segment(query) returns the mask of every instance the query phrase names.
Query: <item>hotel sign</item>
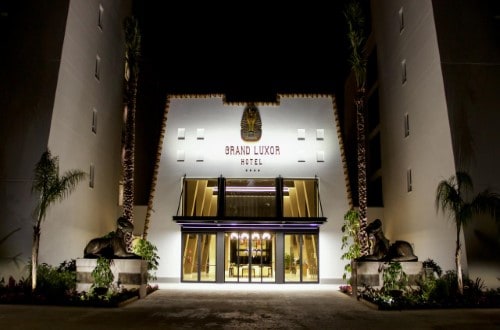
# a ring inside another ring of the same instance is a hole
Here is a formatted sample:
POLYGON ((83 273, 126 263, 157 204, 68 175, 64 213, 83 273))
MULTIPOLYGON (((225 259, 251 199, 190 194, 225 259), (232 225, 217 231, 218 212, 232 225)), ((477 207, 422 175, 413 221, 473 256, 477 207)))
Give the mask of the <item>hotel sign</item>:
MULTIPOLYGON (((240 166, 252 166, 257 167, 263 165, 263 156, 279 156, 281 152, 279 145, 226 145, 224 148, 224 152, 226 156, 237 156, 240 166)), ((246 142, 255 142, 259 141, 262 135, 262 123, 259 110, 253 103, 249 103, 244 109, 240 124, 241 132, 241 139, 246 142)), ((249 170, 252 171, 256 171, 255 168, 249 170)))
POLYGON ((280 156, 280 147, 277 145, 253 145, 255 146, 243 145, 238 146, 232 145, 225 145, 225 155, 230 156, 244 156, 240 158, 240 165, 245 166, 257 166, 263 165, 261 156, 280 156))

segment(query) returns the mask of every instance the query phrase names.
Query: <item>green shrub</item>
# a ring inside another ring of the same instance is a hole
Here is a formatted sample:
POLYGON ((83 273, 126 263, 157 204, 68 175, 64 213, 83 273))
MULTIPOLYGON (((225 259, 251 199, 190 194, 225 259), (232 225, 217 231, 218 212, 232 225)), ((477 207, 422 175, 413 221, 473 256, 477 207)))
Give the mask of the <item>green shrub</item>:
POLYGON ((359 241, 359 231, 360 227, 359 220, 359 215, 357 211, 353 209, 349 209, 344 216, 344 223, 341 228, 342 234, 341 243, 341 249, 343 250, 347 248, 347 251, 341 255, 341 260, 346 260, 350 261, 344 266, 343 280, 347 280, 347 278, 352 272, 351 261, 361 256, 361 245, 359 241))
POLYGON ((157 247, 147 240, 142 238, 138 238, 140 239, 135 240, 133 246, 133 253, 134 253, 142 257, 142 259, 147 261, 148 265, 148 280, 156 280, 156 274, 155 272, 158 268, 160 256, 157 253, 157 247))
POLYGON ((385 292, 396 291, 401 291, 405 290, 408 284, 408 276, 403 270, 400 262, 390 262, 384 264, 383 275, 383 286, 382 290, 385 292))
POLYGON ((97 264, 91 274, 94 281, 91 287, 91 292, 101 294, 99 295, 108 293, 109 289, 110 289, 114 279, 114 276, 111 270, 110 265, 113 259, 108 259, 100 256, 97 260, 97 264))

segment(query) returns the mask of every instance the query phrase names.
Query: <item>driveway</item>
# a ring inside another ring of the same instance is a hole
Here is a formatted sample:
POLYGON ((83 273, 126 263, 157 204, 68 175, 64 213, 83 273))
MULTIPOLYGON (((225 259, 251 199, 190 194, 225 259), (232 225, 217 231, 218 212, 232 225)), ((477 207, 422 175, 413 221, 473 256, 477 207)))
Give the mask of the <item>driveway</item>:
POLYGON ((465 309, 443 310, 391 311, 379 311, 338 291, 338 286, 312 284, 292 285, 214 284, 182 284, 163 285, 156 291, 143 299, 135 301, 119 308, 94 308, 37 306, 0 305, 0 329, 171 329, 199 329, 203 328, 220 329, 371 329, 500 329, 500 309, 465 309))

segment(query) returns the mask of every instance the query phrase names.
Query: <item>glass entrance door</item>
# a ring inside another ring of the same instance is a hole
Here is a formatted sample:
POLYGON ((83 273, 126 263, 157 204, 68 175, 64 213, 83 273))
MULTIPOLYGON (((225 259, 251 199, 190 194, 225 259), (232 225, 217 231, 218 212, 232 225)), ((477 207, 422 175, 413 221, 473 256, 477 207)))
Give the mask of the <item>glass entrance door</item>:
POLYGON ((182 264, 182 281, 209 282, 215 282, 216 278, 216 234, 212 233, 183 233, 182 238, 183 253, 182 264))
POLYGON ((285 244, 284 258, 285 282, 318 282, 318 234, 285 234, 284 240, 285 244))
POLYGON ((225 282, 275 282, 275 234, 270 232, 262 231, 237 231, 225 233, 225 282))

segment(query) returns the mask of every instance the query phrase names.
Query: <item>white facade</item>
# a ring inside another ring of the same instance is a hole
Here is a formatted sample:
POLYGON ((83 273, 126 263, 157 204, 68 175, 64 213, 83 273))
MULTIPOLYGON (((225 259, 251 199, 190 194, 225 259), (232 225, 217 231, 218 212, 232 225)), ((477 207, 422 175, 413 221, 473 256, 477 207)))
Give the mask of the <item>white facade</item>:
MULTIPOLYGON (((29 17, 31 11, 37 12, 36 16, 20 22, 38 22, 45 27, 34 33, 31 26, 20 26, 18 37, 27 48, 25 52, 12 54, 12 84, 6 109, 6 120, 2 120, 3 145, 0 181, 0 219, 0 237, 14 231, 1 247, 0 278, 13 276, 17 279, 28 275, 24 267, 31 257, 31 251, 34 219, 32 215, 35 205, 31 191, 33 170, 43 151, 48 147, 53 156, 59 156, 60 174, 71 169, 79 169, 88 173, 93 164, 95 176, 93 189, 89 185, 89 179, 80 183, 72 194, 61 202, 57 202, 48 209, 47 216, 41 227, 39 262, 57 265, 66 260, 82 257, 85 245, 92 238, 103 235, 116 228, 116 220, 119 213, 118 200, 118 186, 120 178, 120 161, 124 56, 122 21, 130 12, 130 2, 116 0, 72 0, 53 7, 41 5, 39 12, 33 8, 17 15, 29 17), (23 80, 23 67, 30 67, 33 61, 35 69, 29 72, 31 81, 23 80), (99 57, 99 78, 96 77, 96 61, 99 57), (18 265, 8 258, 17 256, 18 265)), ((12 53, 19 51, 13 47, 12 53)))
MULTIPOLYGON (((384 209, 384 225, 386 236, 392 240, 401 239, 414 243, 415 253, 421 262, 430 257, 445 270, 455 270, 454 260, 456 228, 452 220, 435 209, 436 188, 439 182, 455 174, 456 170, 465 169, 470 173, 475 184, 475 193, 488 188, 498 191, 500 187, 498 173, 498 151, 487 146, 498 136, 498 129, 492 123, 498 122, 498 69, 498 42, 492 36, 487 3, 471 1, 402 1, 372 1, 372 18, 378 56, 384 209), (464 162, 463 154, 472 151, 469 168, 464 162), (407 186, 407 172, 411 170, 412 185, 410 193, 407 186), (405 116, 409 123, 409 134, 405 137, 405 116)), ((475 218, 461 236, 463 270, 473 279, 479 277, 484 280, 487 287, 499 287, 498 236, 493 220, 484 218, 475 218)))
POLYGON ((397 239, 410 241, 414 246, 414 251, 421 261, 431 257, 444 269, 454 269, 454 258, 455 239, 453 222, 444 220, 442 214, 435 213, 435 192, 438 182, 447 178, 455 172, 450 129, 436 35, 431 1, 411 1, 401 2, 385 1, 372 6, 375 37, 377 44, 379 71, 380 111, 384 207, 384 217, 383 221, 386 235, 392 241, 397 239), (405 26, 401 33, 399 27, 399 11, 403 5, 405 26), (407 191, 407 171, 411 169, 412 181, 412 192, 407 191), (409 118, 410 134, 405 138, 404 125, 406 113, 409 118), (406 63, 406 82, 402 81, 402 62, 406 63), (439 242, 439 249, 435 246, 432 242, 439 242))
POLYGON ((171 219, 177 212, 181 190, 181 180, 184 175, 190 178, 216 178, 222 175, 227 178, 275 178, 279 176, 286 178, 319 178, 319 187, 324 216, 329 219, 319 229, 319 277, 321 282, 336 281, 340 283, 343 272, 344 263, 341 259, 341 230, 343 216, 349 207, 339 141, 339 134, 335 118, 335 102, 333 96, 280 96, 278 104, 257 105, 262 122, 262 138, 256 142, 244 142, 240 135, 240 123, 245 105, 225 104, 221 96, 173 97, 169 98, 165 135, 162 146, 161 159, 148 238, 158 247, 161 262, 157 274, 159 281, 176 282, 180 280, 181 268, 181 227, 171 219), (243 155, 232 153, 230 147, 247 147, 251 154, 243 155))

